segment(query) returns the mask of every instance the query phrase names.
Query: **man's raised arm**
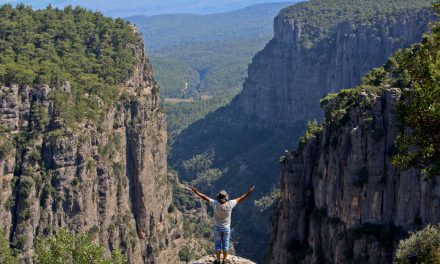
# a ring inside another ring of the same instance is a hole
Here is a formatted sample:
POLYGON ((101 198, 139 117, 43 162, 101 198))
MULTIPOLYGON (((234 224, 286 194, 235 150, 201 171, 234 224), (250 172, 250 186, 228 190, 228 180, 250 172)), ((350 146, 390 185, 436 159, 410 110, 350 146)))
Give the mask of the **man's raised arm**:
POLYGON ((250 187, 247 192, 243 195, 235 199, 238 202, 236 203, 240 203, 248 197, 253 191, 255 187, 255 186, 251 187, 250 187))
POLYGON ((194 187, 190 186, 190 189, 196 194, 204 200, 208 202, 211 200, 212 200, 212 199, 205 195, 201 193, 194 187))

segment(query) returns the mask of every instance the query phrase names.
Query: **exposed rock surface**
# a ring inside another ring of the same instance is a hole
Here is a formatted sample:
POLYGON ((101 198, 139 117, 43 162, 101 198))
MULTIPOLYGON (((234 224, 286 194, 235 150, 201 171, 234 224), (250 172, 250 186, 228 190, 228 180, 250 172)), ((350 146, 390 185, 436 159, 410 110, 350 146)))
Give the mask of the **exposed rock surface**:
POLYGON ((398 240, 409 231, 423 226, 429 223, 438 223, 440 219, 440 184, 438 176, 428 180, 415 169, 403 171, 396 169, 391 163, 391 155, 395 139, 399 132, 397 125, 396 105, 401 99, 401 90, 397 88, 388 88, 380 95, 372 95, 361 94, 359 101, 371 104, 372 108, 359 106, 350 109, 347 123, 339 127, 327 125, 314 137, 310 139, 299 153, 288 158, 286 163, 281 167, 281 196, 277 204, 273 240, 265 262, 270 264, 297 263, 392 263, 393 248, 398 240))
MULTIPOLYGON (((231 264, 255 264, 255 262, 236 256, 228 256, 227 261, 226 263, 231 264)), ((216 259, 214 255, 210 255, 212 256, 207 256, 191 263, 192 264, 209 264, 214 263, 215 259, 216 259)))
POLYGON ((120 247, 127 256, 130 263, 166 263, 160 251, 173 246, 173 240, 181 236, 181 215, 177 210, 168 210, 172 199, 170 183, 167 178, 166 137, 166 117, 159 105, 158 89, 153 78, 151 68, 146 59, 143 45, 132 48, 140 59, 133 77, 120 87, 128 96, 112 105, 97 125, 86 122, 69 128, 60 121, 59 113, 55 112, 51 95, 56 89, 65 94, 71 91, 69 82, 58 88, 46 86, 22 86, 0 87, 0 123, 2 127, 2 144, 7 141, 11 144, 0 160, 0 227, 19 250, 25 262, 30 262, 33 254, 35 236, 52 234, 58 228, 65 227, 75 232, 87 232, 98 242, 105 245, 109 251, 120 247), (46 130, 40 133, 35 127, 43 122, 46 130))
MULTIPOLYGON (((319 104, 320 99, 330 92, 357 85, 366 72, 385 63, 387 58, 398 49, 419 41, 423 33, 428 30, 428 25, 434 18, 431 12, 424 9, 416 9, 394 14, 373 15, 364 21, 346 20, 330 29, 328 34, 310 48, 305 48, 300 45, 302 35, 308 27, 283 14, 276 16, 274 26, 275 36, 262 51, 257 54, 249 66, 248 78, 244 85, 243 90, 228 106, 208 115, 205 119, 195 123, 178 136, 171 152, 171 165, 184 170, 181 165, 182 161, 196 155, 207 153, 215 153, 214 165, 226 173, 211 185, 218 189, 211 188, 207 193, 214 193, 223 188, 237 195, 248 185, 258 185, 251 199, 259 199, 273 190, 279 184, 277 158, 285 148, 292 148, 296 145, 297 139, 303 132, 307 120, 319 119, 323 116, 319 104)), ((237 253, 242 256, 261 260, 269 238, 270 208, 262 213, 249 203, 237 209, 236 218, 241 225, 236 228, 238 240, 237 253), (255 241, 257 235, 260 239, 255 241)))
POLYGON ((267 123, 273 123, 279 126, 288 126, 300 121, 305 121, 323 117, 319 104, 319 100, 330 92, 335 92, 342 88, 347 88, 356 86, 364 74, 374 67, 381 66, 397 49, 406 47, 420 40, 423 33, 427 31, 429 22, 435 19, 430 10, 416 10, 377 17, 373 16, 364 21, 348 20, 340 23, 330 30, 326 37, 309 48, 302 47, 302 33, 307 26, 282 12, 274 20, 274 38, 267 44, 265 48, 254 57, 248 71, 248 78, 244 85, 237 104, 241 106, 248 115, 254 115, 267 123))

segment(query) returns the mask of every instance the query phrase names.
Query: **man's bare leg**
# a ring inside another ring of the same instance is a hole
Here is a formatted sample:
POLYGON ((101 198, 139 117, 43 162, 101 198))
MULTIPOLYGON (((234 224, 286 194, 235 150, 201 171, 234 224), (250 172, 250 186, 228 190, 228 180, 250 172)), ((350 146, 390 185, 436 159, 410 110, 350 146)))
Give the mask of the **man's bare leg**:
POLYGON ((223 261, 227 261, 226 260, 228 254, 228 251, 224 250, 223 251, 223 261))
POLYGON ((216 252, 216 259, 219 263, 220 262, 221 250, 217 251, 216 252))

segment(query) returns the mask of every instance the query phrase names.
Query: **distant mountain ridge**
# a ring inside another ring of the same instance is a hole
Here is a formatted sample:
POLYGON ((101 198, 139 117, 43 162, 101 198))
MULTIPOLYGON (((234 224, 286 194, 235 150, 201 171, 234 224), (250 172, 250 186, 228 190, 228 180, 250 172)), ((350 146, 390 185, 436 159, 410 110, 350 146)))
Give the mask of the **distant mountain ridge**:
POLYGON ((150 59, 155 70, 155 76, 161 88, 161 97, 178 97, 206 95, 215 95, 239 91, 246 75, 246 68, 257 51, 261 50, 264 46, 273 36, 273 19, 280 10, 289 5, 290 2, 253 5, 239 10, 224 13, 205 15, 183 14, 151 16, 135 16, 126 18, 137 26, 143 34, 150 59), (184 94, 182 90, 186 87, 186 82, 188 89, 184 94))
POLYGON ((272 21, 276 14, 283 8, 290 5, 296 0, 287 2, 258 4, 249 6, 238 10, 220 13, 203 15, 193 14, 171 14, 150 16, 142 15, 127 17, 128 20, 136 24, 143 33, 149 52, 155 53, 157 49, 161 50, 165 47, 172 46, 183 43, 190 43, 202 41, 220 41, 233 40, 245 38, 254 38, 259 36, 270 35, 273 33, 272 21))
POLYGON ((63 8, 65 6, 70 5, 74 6, 78 5, 93 10, 103 12, 105 15, 115 17, 124 17, 142 14, 149 15, 168 14, 185 13, 208 14, 224 12, 228 12, 233 10, 237 10, 253 4, 281 2, 278 0, 243 0, 239 1, 233 0, 229 0, 217 1, 213 0, 209 1, 189 0, 184 1, 174 0, 169 0, 165 1, 157 0, 144 1, 132 0, 121 1, 117 0, 93 0, 95 1, 80 0, 0 0, 0 4, 10 3, 14 5, 20 3, 32 6, 37 9, 45 8, 50 4, 55 7, 63 8))

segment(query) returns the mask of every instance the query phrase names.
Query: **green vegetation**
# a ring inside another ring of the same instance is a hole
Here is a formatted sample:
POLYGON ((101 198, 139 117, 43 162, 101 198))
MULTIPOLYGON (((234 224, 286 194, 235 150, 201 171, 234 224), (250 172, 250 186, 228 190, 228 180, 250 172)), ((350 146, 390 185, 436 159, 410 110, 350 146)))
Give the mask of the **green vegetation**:
POLYGON ((2 138, 2 135, 0 135, 0 159, 2 159, 6 158, 8 154, 12 151, 14 144, 13 146, 13 141, 7 138, 2 138))
MULTIPOLYGON (((0 10, 0 84, 5 85, 17 84, 22 85, 46 84, 55 87, 61 87, 65 81, 70 81, 72 88, 71 94, 57 91, 50 96, 54 99, 56 110, 67 124, 86 119, 98 120, 102 108, 99 107, 101 103, 110 104, 114 101, 118 92, 117 85, 124 82, 133 74, 134 66, 138 62, 133 53, 131 46, 139 43, 140 39, 128 24, 121 19, 114 20, 81 8, 68 6, 63 10, 55 9, 49 6, 47 9, 34 11, 29 7, 19 4, 15 9, 10 5, 3 5, 0 10)), ((36 107, 33 111, 38 119, 33 121, 37 127, 41 128, 47 124, 45 109, 36 107)))
POLYGON ((154 56, 150 58, 150 62, 154 68, 155 78, 161 88, 161 97, 166 98, 170 97, 173 98, 177 98, 181 97, 185 98, 189 97, 188 92, 190 87, 195 87, 200 78, 199 73, 192 66, 185 62, 168 57, 154 57, 154 56), (185 90, 186 87, 188 90, 185 90))
POLYGON ((5 237, 2 231, 0 229, 0 263, 5 264, 17 264, 19 263, 17 258, 12 254, 12 251, 10 247, 9 242, 5 237))
POLYGON ((258 5, 236 11, 209 15, 183 15, 137 16, 129 17, 128 20, 138 25, 144 37, 151 63, 154 69, 155 78, 161 88, 161 98, 185 98, 196 99, 192 102, 171 103, 165 102, 164 107, 168 115, 168 130, 170 137, 170 145, 181 130, 215 110, 229 103, 235 94, 239 92, 247 74, 247 66, 251 61, 252 57, 269 41, 273 34, 273 19, 279 10, 290 3, 275 3, 258 5), (196 100, 203 96, 211 96, 210 100, 196 100))
POLYGON ((215 181, 220 178, 223 174, 223 172, 217 168, 213 167, 212 161, 215 157, 211 154, 204 154, 196 155, 191 158, 187 160, 183 161, 182 165, 184 170, 182 171, 185 172, 181 175, 181 179, 187 180, 191 180, 190 184, 194 186, 202 187, 205 189, 209 187, 211 183, 215 181))
POLYGON ((92 263, 105 264, 123 264, 127 263, 125 256, 123 256, 121 252, 117 250, 113 251, 111 259, 104 258, 104 248, 101 246, 93 243, 90 237, 84 234, 79 234, 75 235, 64 229, 60 229, 56 235, 47 237, 38 237, 36 243, 36 255, 35 262, 38 264, 86 264, 92 263))
POLYGON ((399 243, 393 263, 398 264, 410 264, 410 261, 408 260, 408 256, 415 253, 417 254, 418 263, 423 263, 440 264, 440 225, 429 225, 423 229, 418 231, 411 234, 409 238, 400 241, 399 243))
POLYGON ((292 3, 288 2, 256 5, 236 11, 217 14, 205 15, 178 14, 174 15, 146 16, 137 16, 129 17, 128 20, 138 25, 143 34, 155 73, 156 78, 161 87, 163 97, 176 97, 206 95, 211 96, 228 92, 240 90, 246 74, 248 64, 256 53, 263 48, 273 35, 273 19, 280 10, 292 3), (184 94, 181 90, 185 87, 185 83, 188 83, 188 94, 184 94))
POLYGON ((304 135, 305 136, 300 137, 299 140, 299 149, 301 149, 305 146, 306 142, 307 142, 313 138, 316 138, 316 135, 320 132, 321 132, 323 128, 321 124, 320 126, 317 121, 317 120, 312 121, 314 122, 308 121, 306 131, 304 135))
MULTIPOLYGON (((240 192, 240 187, 250 184, 260 186, 255 197, 258 201, 263 194, 267 194, 279 181, 279 168, 276 158, 282 149, 293 149, 295 144, 292 139, 298 138, 303 132, 306 122, 299 122, 289 127, 271 127, 254 116, 247 116, 239 106, 232 104, 207 115, 202 121, 196 122, 183 131, 177 136, 170 152, 170 164, 182 175, 186 173, 183 163, 188 157, 192 157, 209 152, 215 153, 215 157, 212 161, 212 167, 225 171, 222 177, 218 178, 208 192, 214 193, 224 187, 231 195, 240 192)), ((305 20, 319 18, 327 25, 312 24, 310 30, 306 27, 302 32, 304 48, 317 43, 321 37, 326 37, 336 24, 347 18, 355 20, 357 15, 350 16, 350 10, 357 9, 361 13, 371 13, 372 18, 368 17, 368 23, 376 22, 386 14, 391 13, 395 14, 394 19, 399 18, 399 12, 420 12, 419 6, 430 7, 430 1, 411 1, 407 0, 391 1, 374 1, 370 0, 360 1, 338 1, 325 0, 317 7, 318 1, 313 0, 299 5, 308 12, 303 17, 303 25, 310 22, 305 20), (333 20, 334 13, 327 11, 328 6, 339 7, 335 12, 339 16, 333 20), (415 10, 406 11, 407 7, 415 10), (306 7, 310 2, 311 8, 306 7)), ((329 130, 336 130, 349 121, 349 110, 354 107, 361 107, 367 115, 361 117, 362 125, 369 130, 368 134, 375 140, 382 138, 384 132, 377 127, 376 121, 369 113, 377 98, 388 85, 393 83, 396 77, 391 72, 388 64, 366 75, 359 87, 344 90, 339 93, 330 95, 323 100, 322 104, 326 111, 326 124, 329 130)), ((253 237, 267 238, 267 233, 262 232, 258 233, 250 227, 252 222, 248 217, 252 213, 259 216, 264 220, 268 219, 245 205, 236 220, 235 227, 239 232, 240 254, 257 259, 261 256, 258 251, 265 246, 265 242, 255 241, 253 237)), ((314 138, 321 129, 319 124, 310 122, 307 134, 302 141, 314 138)), ((357 185, 362 186, 368 182, 367 173, 360 173, 357 185)), ((330 140, 332 146, 336 146, 339 138, 334 136, 330 140)), ((306 245, 298 245, 298 249, 302 246, 306 250, 306 245)), ((292 11, 299 7, 292 6, 292 11)), ((193 177, 198 174, 194 172, 193 177)))
POLYGON ((377 17, 392 13, 401 12, 416 8, 430 7, 433 1, 431 0, 420 0, 416 1, 410 0, 366 0, 362 1, 354 0, 311 0, 287 7, 281 11, 284 16, 295 19, 296 23, 302 24, 303 28, 301 38, 301 43, 304 48, 311 48, 326 36, 335 26, 344 21, 351 20, 364 20, 373 16, 377 17))
MULTIPOLYGON (((390 58, 384 66, 373 70, 364 77, 360 86, 352 89, 341 90, 338 94, 330 94, 321 101, 321 105, 325 109, 326 123, 335 126, 344 125, 348 120, 348 110, 352 107, 359 106, 365 108, 371 108, 372 97, 379 95, 385 86, 399 87, 403 90, 402 95, 403 100, 399 103, 398 108, 399 125, 402 131, 395 143, 397 152, 392 159, 394 165, 404 169, 411 167, 419 168, 429 176, 440 174, 440 59, 440 25, 438 21, 432 28, 432 33, 425 35, 422 42, 404 51, 400 51, 390 58)), ((383 137, 384 131, 378 127, 374 127, 372 133, 374 140, 378 141, 383 137)), ((363 124, 369 124, 373 122, 372 118, 366 116, 363 124)), ((433 6, 440 13, 440 2, 433 6)))
POLYGON ((189 249, 187 248, 189 247, 183 247, 179 252, 179 258, 181 261, 185 261, 185 263, 188 263, 191 259, 191 253, 189 249))
MULTIPOLYGON (((398 53, 389 63, 391 70, 398 76, 396 83, 404 87, 411 87, 403 93, 405 99, 399 106, 398 111, 402 133, 398 138, 396 142, 399 152, 393 159, 393 163, 398 166, 404 168, 412 166, 420 168, 429 176, 440 174, 440 63, 440 23, 438 22, 432 29, 432 34, 426 35, 422 42, 403 52, 398 53)), ((437 12, 440 14, 440 3, 439 0, 435 6, 437 12)))
POLYGON ((197 100, 193 102, 183 102, 175 103, 167 102, 161 103, 167 113, 169 142, 171 146, 176 136, 184 129, 191 125, 193 123, 203 118, 209 113, 214 111, 221 107, 226 106, 235 94, 231 93, 226 93, 228 94, 216 96, 210 99, 206 100, 197 100))
POLYGON ((336 127, 344 124, 349 120, 348 111, 349 109, 356 106, 360 106, 364 108, 371 108, 371 102, 374 102, 373 98, 380 94, 383 90, 386 83, 390 79, 381 79, 382 75, 375 76, 373 72, 381 72, 380 68, 378 71, 374 70, 368 74, 368 79, 364 79, 360 86, 352 89, 344 89, 337 93, 331 93, 321 100, 321 106, 325 111, 325 123, 336 127), (371 85, 372 80, 373 78, 375 83, 379 83, 381 85, 375 86, 371 85), (363 94, 364 98, 360 98, 361 94, 363 94))
POLYGON ((254 201, 254 205, 258 208, 260 212, 262 212, 269 209, 273 206, 280 195, 280 190, 278 189, 274 189, 273 191, 257 200, 254 201))

